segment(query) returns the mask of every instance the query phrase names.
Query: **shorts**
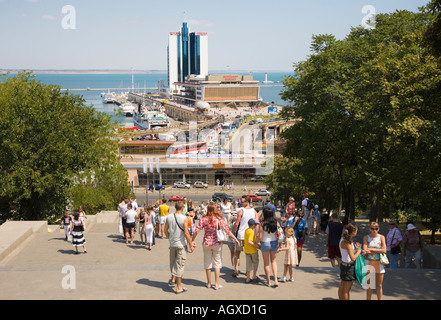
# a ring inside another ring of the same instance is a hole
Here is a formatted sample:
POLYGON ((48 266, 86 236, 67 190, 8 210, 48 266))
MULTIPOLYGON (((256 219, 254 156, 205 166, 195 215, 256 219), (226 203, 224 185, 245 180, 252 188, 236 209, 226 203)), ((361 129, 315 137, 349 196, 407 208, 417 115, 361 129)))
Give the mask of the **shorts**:
POLYGON ((126 226, 125 227, 130 229, 131 228, 135 228, 135 222, 131 223, 126 223, 126 226))
POLYGON ((279 247, 278 244, 278 240, 272 240, 274 241, 269 241, 261 242, 261 250, 262 252, 266 252, 270 251, 277 252, 279 247))
POLYGON ((239 240, 238 238, 239 243, 240 243, 238 247, 235 243, 235 251, 241 251, 239 252, 243 251, 244 247, 244 240, 239 240))
POLYGON ((356 280, 355 269, 355 264, 351 264, 341 263, 340 266, 340 279, 343 281, 352 281, 356 280))
POLYGON ((297 246, 298 248, 302 248, 303 246, 303 239, 301 240, 297 240, 297 246))
POLYGON ((182 278, 184 271, 185 262, 187 258, 186 249, 185 247, 170 247, 170 270, 172 275, 176 277, 182 278))
POLYGON ((246 256, 246 272, 250 272, 258 269, 259 261, 259 257, 258 252, 254 252, 256 253, 247 253, 246 256))
POLYGON ((209 247, 203 247, 204 259, 204 269, 212 269, 210 268, 220 269, 222 266, 222 245, 213 245, 209 247))
POLYGON ((159 223, 161 224, 165 224, 166 222, 167 216, 160 216, 159 219, 159 223))
POLYGON ((341 258, 341 254, 338 244, 337 246, 329 245, 328 246, 328 258, 330 259, 341 258))

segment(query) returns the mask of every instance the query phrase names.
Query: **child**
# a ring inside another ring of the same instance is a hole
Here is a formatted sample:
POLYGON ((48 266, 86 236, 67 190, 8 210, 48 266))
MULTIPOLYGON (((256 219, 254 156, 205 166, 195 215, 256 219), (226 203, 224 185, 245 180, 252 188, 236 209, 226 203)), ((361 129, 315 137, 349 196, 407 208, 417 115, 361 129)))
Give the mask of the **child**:
POLYGON ((280 249, 279 251, 285 251, 284 269, 284 273, 282 277, 277 280, 280 282, 286 282, 286 275, 288 270, 289 270, 290 278, 288 281, 294 281, 294 279, 292 271, 292 265, 294 264, 298 264, 298 260, 296 248, 296 240, 294 236, 294 230, 292 227, 288 227, 285 231, 286 243, 285 247, 280 249))
POLYGON ((65 215, 60 219, 56 220, 56 222, 62 220, 62 224, 64 228, 65 235, 65 239, 63 240, 67 241, 70 234, 70 230, 72 219, 71 215, 70 217, 70 213, 67 209, 65 212, 65 215))
POLYGON ((259 262, 258 250, 259 248, 258 244, 256 243, 256 239, 254 231, 255 228, 258 223, 254 219, 250 219, 248 222, 249 229, 248 227, 245 231, 244 238, 244 251, 246 255, 246 284, 258 279, 257 278, 257 270, 259 262), (251 271, 253 271, 253 277, 251 280, 251 271))

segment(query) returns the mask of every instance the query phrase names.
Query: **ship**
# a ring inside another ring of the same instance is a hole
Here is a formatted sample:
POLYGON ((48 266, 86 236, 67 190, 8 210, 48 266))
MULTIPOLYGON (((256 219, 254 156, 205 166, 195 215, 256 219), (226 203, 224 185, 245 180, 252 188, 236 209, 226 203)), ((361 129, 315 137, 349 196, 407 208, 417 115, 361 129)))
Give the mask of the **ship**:
POLYGON ((135 111, 136 107, 129 102, 127 102, 121 105, 120 106, 122 113, 126 116, 133 116, 135 111))
POLYGON ((148 130, 152 129, 156 127, 170 127, 170 122, 165 112, 165 108, 162 106, 158 106, 155 104, 148 106, 144 105, 140 105, 134 112, 133 117, 134 123, 139 129, 144 130, 148 130))
POLYGON ((113 93, 103 93, 101 94, 103 102, 104 103, 114 103, 115 101, 115 97, 113 93))

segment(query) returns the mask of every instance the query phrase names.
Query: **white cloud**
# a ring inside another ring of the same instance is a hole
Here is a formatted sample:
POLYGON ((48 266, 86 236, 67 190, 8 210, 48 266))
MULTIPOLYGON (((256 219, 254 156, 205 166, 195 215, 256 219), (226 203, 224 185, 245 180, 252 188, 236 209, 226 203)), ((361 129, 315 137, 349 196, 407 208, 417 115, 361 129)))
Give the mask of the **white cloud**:
POLYGON ((41 16, 41 19, 46 20, 53 20, 57 19, 53 16, 49 15, 46 14, 46 15, 41 16))

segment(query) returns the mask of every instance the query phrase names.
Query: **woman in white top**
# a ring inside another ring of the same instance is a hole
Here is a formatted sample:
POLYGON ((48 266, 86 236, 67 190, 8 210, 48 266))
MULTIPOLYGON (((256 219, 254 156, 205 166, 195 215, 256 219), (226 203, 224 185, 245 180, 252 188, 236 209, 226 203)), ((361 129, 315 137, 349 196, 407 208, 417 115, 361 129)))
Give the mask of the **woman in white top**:
POLYGON ((339 244, 341 254, 340 275, 341 281, 340 286, 338 291, 338 295, 340 300, 349 300, 350 296, 349 294, 354 280, 356 280, 355 272, 355 268, 354 264, 356 260, 362 252, 361 245, 356 243, 354 247, 353 239, 357 234, 358 228, 355 224, 349 223, 346 230, 344 232, 339 244))
POLYGON ((229 203, 228 198, 225 198, 223 202, 221 204, 221 211, 222 217, 225 223, 228 224, 229 219, 230 221, 230 217, 232 210, 232 206, 230 202, 229 203))

